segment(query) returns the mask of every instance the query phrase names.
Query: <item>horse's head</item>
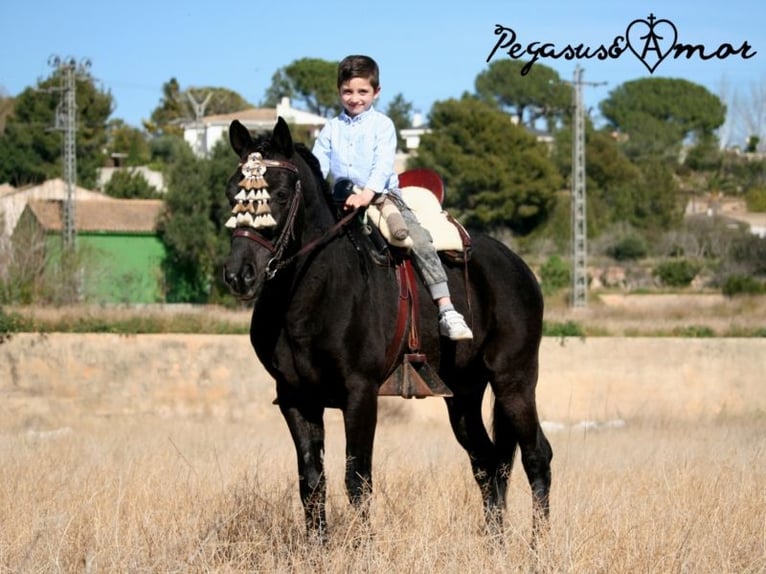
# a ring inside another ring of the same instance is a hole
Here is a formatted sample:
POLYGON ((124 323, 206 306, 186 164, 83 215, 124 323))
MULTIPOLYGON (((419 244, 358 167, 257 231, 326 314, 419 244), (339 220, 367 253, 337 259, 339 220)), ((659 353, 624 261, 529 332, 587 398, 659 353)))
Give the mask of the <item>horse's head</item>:
POLYGON ((226 193, 233 212, 225 226, 232 229, 231 252, 224 265, 224 280, 235 295, 242 299, 251 300, 258 296, 264 284, 285 262, 300 240, 301 220, 303 216, 302 180, 310 170, 295 149, 289 128, 280 116, 271 136, 253 139, 247 129, 237 120, 232 122, 229 132, 230 142, 240 161, 237 171, 229 178, 226 193))

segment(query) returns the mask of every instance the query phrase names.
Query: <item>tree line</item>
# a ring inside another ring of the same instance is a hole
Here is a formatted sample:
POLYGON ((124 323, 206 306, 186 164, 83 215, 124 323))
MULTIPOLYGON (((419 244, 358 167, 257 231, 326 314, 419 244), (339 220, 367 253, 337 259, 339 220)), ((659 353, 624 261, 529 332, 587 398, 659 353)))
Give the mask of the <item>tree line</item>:
MULTIPOLYGON (((408 167, 433 167, 443 176, 447 189, 446 207, 470 229, 481 229, 516 242, 519 248, 535 249, 544 244, 557 253, 567 253, 570 238, 568 194, 572 152, 572 87, 550 68, 538 63, 524 77, 519 72, 525 63, 508 59, 493 62, 475 78, 474 86, 461 97, 435 102, 428 115, 427 130, 408 167)), ((614 244, 634 235, 650 242, 682 226, 683 209, 691 193, 722 193, 744 197, 756 208, 766 209, 766 162, 721 149, 717 133, 726 120, 726 105, 704 87, 682 79, 651 77, 623 83, 598 106, 602 124, 597 127, 589 116, 586 122, 588 233, 591 239, 612 235, 614 244)), ((125 166, 147 165, 163 171, 167 180, 166 212, 159 229, 169 253, 166 268, 169 301, 211 301, 222 295, 217 276, 226 249, 224 185, 235 160, 223 142, 206 158, 196 158, 182 139, 181 122, 193 118, 193 102, 206 100, 208 114, 232 113, 253 106, 238 94, 222 87, 182 87, 174 77, 163 85, 159 104, 139 129, 113 117, 113 97, 87 76, 77 79, 78 133, 78 185, 95 188, 96 169, 117 153, 125 166)), ((50 89, 60 84, 58 70, 14 98, 0 98, 0 181, 20 187, 62 175, 61 134, 52 131, 59 95, 50 89)), ((302 108, 327 118, 339 112, 336 82, 337 62, 303 57, 276 71, 259 106, 272 107, 285 95, 302 108)), ((156 193, 141 176, 122 171, 103 191, 117 197, 154 197, 156 193)), ((400 129, 409 126, 412 104, 399 92, 384 110, 400 129)))

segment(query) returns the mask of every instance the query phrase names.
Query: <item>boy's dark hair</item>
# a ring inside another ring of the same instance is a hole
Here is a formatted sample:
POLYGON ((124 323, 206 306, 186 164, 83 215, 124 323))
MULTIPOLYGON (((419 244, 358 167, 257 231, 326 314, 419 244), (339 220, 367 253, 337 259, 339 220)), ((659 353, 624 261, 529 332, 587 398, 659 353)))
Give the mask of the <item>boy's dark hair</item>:
POLYGON ((379 68, 375 60, 367 56, 361 55, 349 55, 340 62, 338 68, 337 87, 340 88, 342 84, 354 78, 361 78, 368 79, 374 90, 379 87, 379 68))

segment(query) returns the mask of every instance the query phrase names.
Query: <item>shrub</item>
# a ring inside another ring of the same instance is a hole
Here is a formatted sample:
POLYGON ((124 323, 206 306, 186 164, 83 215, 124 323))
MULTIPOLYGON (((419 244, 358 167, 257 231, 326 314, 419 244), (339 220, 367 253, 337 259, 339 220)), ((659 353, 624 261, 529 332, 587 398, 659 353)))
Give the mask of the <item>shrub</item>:
POLYGON ((661 263, 653 270, 653 274, 660 279, 663 285, 671 287, 685 287, 689 285, 702 267, 697 263, 684 259, 673 259, 661 263))
POLYGON ((543 335, 551 337, 578 337, 582 338, 585 337, 585 332, 583 328, 579 323, 572 321, 550 323, 544 320, 543 327, 543 335))
POLYGON ((728 253, 732 262, 741 266, 743 272, 754 274, 766 273, 766 239, 753 234, 748 233, 735 239, 731 244, 728 253))
POLYGON ((673 335, 678 337, 699 338, 711 338, 716 336, 716 335, 713 329, 707 326, 693 325, 674 329, 673 335))
POLYGON ((549 294, 553 293, 569 285, 571 279, 569 266, 558 255, 553 255, 547 259, 540 269, 541 285, 544 293, 549 294))
POLYGON ((729 275, 724 281, 722 287, 723 294, 729 297, 742 294, 761 294, 766 293, 766 286, 756 279, 748 275, 729 275))
POLYGON ((745 195, 745 199, 748 210, 754 212, 766 212, 766 186, 757 186, 749 189, 745 195))
POLYGON ((627 235, 611 246, 607 248, 606 252, 611 257, 618 261, 624 261, 641 259, 647 255, 648 247, 644 238, 638 235, 627 235))
POLYGON ((159 196, 155 188, 149 184, 145 178, 140 172, 136 172, 129 170, 119 170, 114 172, 111 178, 104 188, 104 193, 112 197, 130 199, 149 199, 158 198, 159 196))
POLYGON ((22 322, 18 314, 6 312, 0 305, 0 345, 10 339, 14 333, 19 331, 22 322))

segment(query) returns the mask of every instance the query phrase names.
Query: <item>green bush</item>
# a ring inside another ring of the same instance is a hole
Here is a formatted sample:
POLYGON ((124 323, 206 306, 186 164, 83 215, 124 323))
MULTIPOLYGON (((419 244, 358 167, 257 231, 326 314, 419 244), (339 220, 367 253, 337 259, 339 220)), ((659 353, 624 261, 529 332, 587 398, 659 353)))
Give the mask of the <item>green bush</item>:
POLYGON ((671 287, 684 287, 688 286, 699 272, 702 266, 697 263, 684 259, 673 259, 660 263, 653 271, 653 275, 659 278, 663 285, 671 287))
POLYGON ((551 337, 585 337, 585 332, 583 328, 579 323, 572 321, 549 323, 551 322, 544 321, 543 326, 543 335, 551 337))
POLYGON ((104 188, 104 193, 112 197, 128 199, 157 199, 159 196, 155 188, 149 184, 145 178, 141 173, 128 170, 119 170, 114 173, 109 181, 104 188))
POLYGON ((728 253, 730 261, 742 267, 738 271, 740 275, 751 274, 766 274, 766 239, 750 233, 734 238, 729 248, 728 253))
POLYGON ((723 294, 729 297, 742 294, 761 294, 766 293, 766 286, 761 282, 749 275, 729 275, 724 281, 722 287, 723 294))
POLYGON ((541 284, 544 294, 548 295, 568 286, 570 282, 571 278, 569 266, 558 255, 553 255, 543 264, 540 270, 541 284))
POLYGON ((678 337, 699 338, 711 338, 716 336, 716 335, 713 329, 707 326, 693 325, 677 328, 673 330, 673 335, 678 337))
POLYGON ((607 248, 606 253, 611 257, 618 261, 638 260, 645 257, 648 252, 648 247, 644 238, 638 235, 627 235, 611 246, 607 248))
POLYGON ((18 314, 6 312, 1 306, 0 309, 0 344, 1 344, 9 340, 13 334, 19 331, 21 327, 22 321, 18 314))
POLYGON ((749 189, 745 194, 745 199, 748 210, 752 212, 766 212, 766 186, 756 186, 749 189))

